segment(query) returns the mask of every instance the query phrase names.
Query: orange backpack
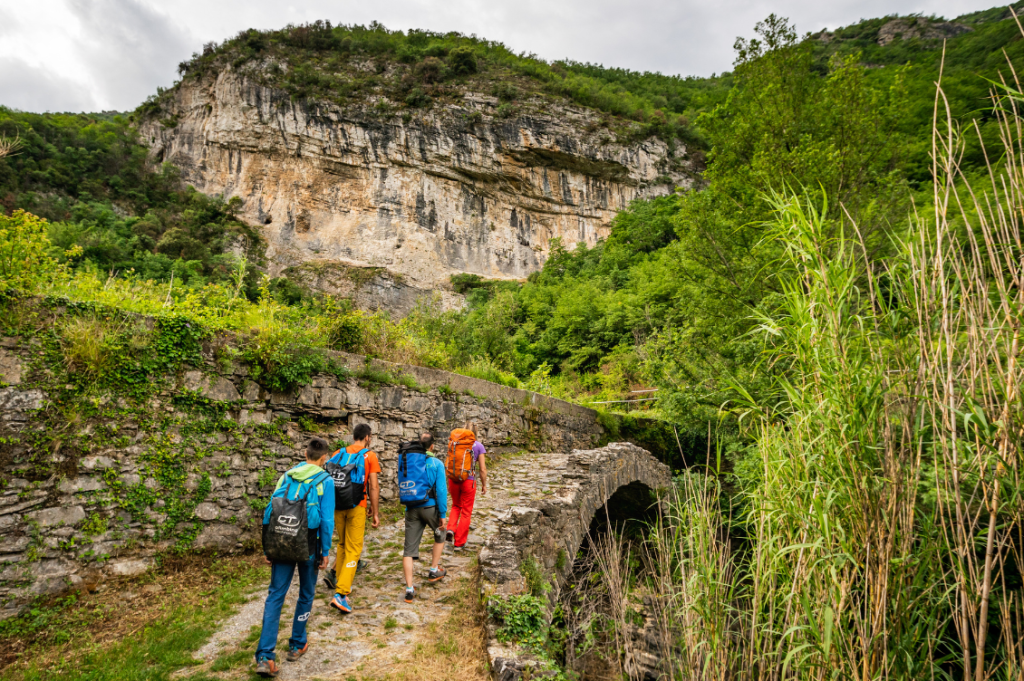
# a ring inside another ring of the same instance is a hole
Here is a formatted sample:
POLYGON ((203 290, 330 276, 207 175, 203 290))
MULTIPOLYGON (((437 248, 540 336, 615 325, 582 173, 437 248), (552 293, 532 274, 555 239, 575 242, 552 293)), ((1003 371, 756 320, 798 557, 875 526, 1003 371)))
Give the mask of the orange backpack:
POLYGON ((473 461, 472 454, 472 448, 476 441, 472 431, 464 429, 456 429, 451 432, 448 447, 448 454, 445 469, 448 477, 459 482, 467 480, 472 472, 473 461))

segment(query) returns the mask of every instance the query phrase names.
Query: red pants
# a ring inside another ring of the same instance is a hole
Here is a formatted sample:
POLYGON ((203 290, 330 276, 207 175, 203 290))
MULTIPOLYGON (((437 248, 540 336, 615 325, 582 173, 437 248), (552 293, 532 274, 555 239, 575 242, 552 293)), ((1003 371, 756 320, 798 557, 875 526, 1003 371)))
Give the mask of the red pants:
POLYGON ((464 546, 467 542, 471 517, 475 499, 475 480, 469 479, 461 482, 448 478, 447 482, 449 495, 452 499, 452 504, 449 510, 449 519, 446 530, 454 532, 454 546, 459 547, 464 546))

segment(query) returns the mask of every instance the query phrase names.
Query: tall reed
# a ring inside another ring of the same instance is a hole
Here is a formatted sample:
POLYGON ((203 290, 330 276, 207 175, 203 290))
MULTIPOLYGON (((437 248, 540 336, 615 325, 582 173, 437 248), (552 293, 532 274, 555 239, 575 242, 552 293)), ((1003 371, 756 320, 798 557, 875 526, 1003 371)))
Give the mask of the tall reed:
POLYGON ((735 518, 722 513, 716 479, 702 474, 685 475, 668 501, 666 517, 650 535, 648 567, 665 658, 664 673, 672 679, 851 679, 1024 679, 1024 618, 1021 456, 1024 422, 1020 336, 1024 302, 1024 122, 1018 110, 1024 90, 1015 77, 993 91, 993 112, 1001 134, 985 183, 965 176, 958 167, 965 134, 982 135, 977 125, 962 131, 954 123, 940 88, 936 100, 933 209, 913 216, 890 258, 874 262, 855 224, 826 224, 824 200, 792 195, 773 196, 777 216, 768 236, 784 246, 778 306, 761 316, 759 330, 770 343, 770 360, 790 366, 772 405, 746 403, 754 444, 736 469, 740 481, 735 518), (726 532, 745 539, 736 551, 725 537, 726 532))

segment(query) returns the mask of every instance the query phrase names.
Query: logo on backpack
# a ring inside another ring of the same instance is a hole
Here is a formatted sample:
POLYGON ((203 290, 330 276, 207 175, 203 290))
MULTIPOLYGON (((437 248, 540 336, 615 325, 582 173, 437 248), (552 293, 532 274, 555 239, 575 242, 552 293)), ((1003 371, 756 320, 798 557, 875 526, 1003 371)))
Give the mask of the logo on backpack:
POLYGON ((279 516, 276 528, 275 526, 275 531, 282 531, 291 528, 298 528, 300 521, 299 517, 287 515, 288 516, 279 516))

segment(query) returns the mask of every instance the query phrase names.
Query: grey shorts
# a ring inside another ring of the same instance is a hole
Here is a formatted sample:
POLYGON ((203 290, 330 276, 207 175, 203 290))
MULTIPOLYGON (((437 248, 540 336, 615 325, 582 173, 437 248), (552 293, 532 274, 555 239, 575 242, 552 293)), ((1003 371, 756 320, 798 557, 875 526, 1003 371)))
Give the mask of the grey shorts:
POLYGON ((405 515, 405 533, 403 557, 419 557, 419 548, 425 528, 429 526, 432 531, 439 529, 440 519, 437 505, 426 507, 407 508, 405 515))

